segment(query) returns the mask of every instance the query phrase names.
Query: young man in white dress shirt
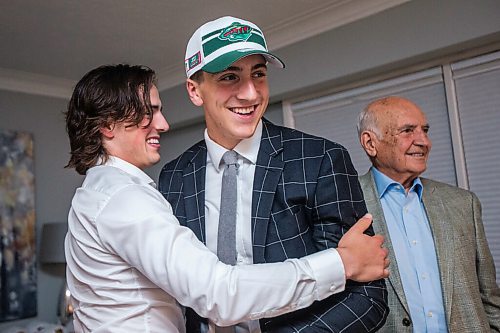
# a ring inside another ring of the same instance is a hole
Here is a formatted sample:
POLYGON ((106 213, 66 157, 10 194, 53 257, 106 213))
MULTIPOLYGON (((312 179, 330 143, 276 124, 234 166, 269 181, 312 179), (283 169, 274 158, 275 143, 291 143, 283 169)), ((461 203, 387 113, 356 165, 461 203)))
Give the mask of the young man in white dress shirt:
POLYGON ((65 243, 68 286, 72 295, 75 328, 77 332, 185 332, 183 312, 181 305, 188 306, 222 326, 242 321, 274 316, 305 307, 344 289, 346 272, 354 273, 359 279, 373 279, 387 274, 386 250, 382 249, 373 255, 379 267, 368 272, 359 265, 360 250, 356 247, 361 238, 381 246, 384 240, 362 234, 371 222, 370 218, 362 219, 353 230, 344 236, 338 250, 328 250, 306 257, 275 264, 239 266, 229 266, 222 263, 194 235, 188 228, 180 226, 169 204, 155 188, 155 183, 142 171, 159 161, 160 135, 170 127, 161 112, 162 108, 153 70, 142 66, 116 65, 96 68, 85 75, 75 87, 66 115, 66 125, 71 147, 71 158, 67 166, 86 176, 82 186, 76 190, 68 217, 69 228, 65 243), (234 297, 244 291, 245 297, 234 297))

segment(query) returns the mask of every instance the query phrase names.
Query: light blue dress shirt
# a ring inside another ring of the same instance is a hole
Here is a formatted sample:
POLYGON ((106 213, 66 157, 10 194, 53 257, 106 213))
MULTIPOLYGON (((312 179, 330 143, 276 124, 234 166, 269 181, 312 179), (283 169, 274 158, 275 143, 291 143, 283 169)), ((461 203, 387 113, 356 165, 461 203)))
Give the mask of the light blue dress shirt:
POLYGON ((406 194, 404 187, 376 169, 372 168, 375 182, 383 210, 391 241, 393 246, 399 271, 413 324, 414 332, 447 332, 447 327, 443 301, 443 297, 435 248, 430 225, 422 201, 423 185, 418 177, 406 194))

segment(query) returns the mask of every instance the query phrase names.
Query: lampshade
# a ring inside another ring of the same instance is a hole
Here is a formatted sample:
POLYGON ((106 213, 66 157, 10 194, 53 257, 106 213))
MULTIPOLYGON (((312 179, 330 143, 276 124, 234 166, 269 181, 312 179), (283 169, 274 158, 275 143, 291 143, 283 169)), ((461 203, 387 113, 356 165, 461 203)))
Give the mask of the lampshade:
MULTIPOLYGON (((47 264, 65 264, 64 241, 67 231, 67 223, 45 223, 42 227, 42 234, 40 250, 40 262, 47 264)), ((57 311, 60 322, 63 326, 68 324, 71 321, 73 310, 70 300, 71 294, 67 286, 66 281, 64 281, 61 288, 58 303, 58 311, 57 311)))
POLYGON ((64 250, 64 241, 67 231, 67 223, 63 222, 64 223, 45 223, 42 227, 42 234, 40 250, 40 262, 48 264, 62 264, 66 263, 65 259, 64 250))

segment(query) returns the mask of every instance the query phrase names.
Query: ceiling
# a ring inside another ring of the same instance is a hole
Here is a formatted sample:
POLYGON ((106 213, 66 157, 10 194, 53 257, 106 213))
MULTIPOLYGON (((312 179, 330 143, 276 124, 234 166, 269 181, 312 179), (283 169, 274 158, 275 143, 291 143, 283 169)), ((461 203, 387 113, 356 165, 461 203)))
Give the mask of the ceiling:
POLYGON ((184 78, 183 65, 185 44, 196 28, 205 22, 224 15, 230 15, 247 19, 257 24, 265 32, 269 48, 274 50, 394 6, 409 0, 254 0, 250 1, 232 0, 183 0, 179 1, 165 0, 17 0, 1 2, 0 7, 0 89, 57 97, 67 98, 77 80, 89 70, 102 64, 119 63, 142 64, 157 70, 159 90, 163 90, 181 83, 184 78))

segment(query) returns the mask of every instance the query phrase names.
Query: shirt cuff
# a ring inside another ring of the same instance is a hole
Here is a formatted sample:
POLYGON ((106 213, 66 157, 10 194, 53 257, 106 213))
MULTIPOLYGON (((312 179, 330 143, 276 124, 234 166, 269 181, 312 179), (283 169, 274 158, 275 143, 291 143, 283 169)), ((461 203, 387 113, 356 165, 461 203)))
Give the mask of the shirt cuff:
POLYGON ((336 249, 331 248, 326 250, 315 253, 302 258, 306 260, 312 269, 317 282, 316 290, 318 294, 317 295, 320 299, 325 297, 320 296, 327 294, 338 293, 344 291, 346 282, 344 265, 336 249))

